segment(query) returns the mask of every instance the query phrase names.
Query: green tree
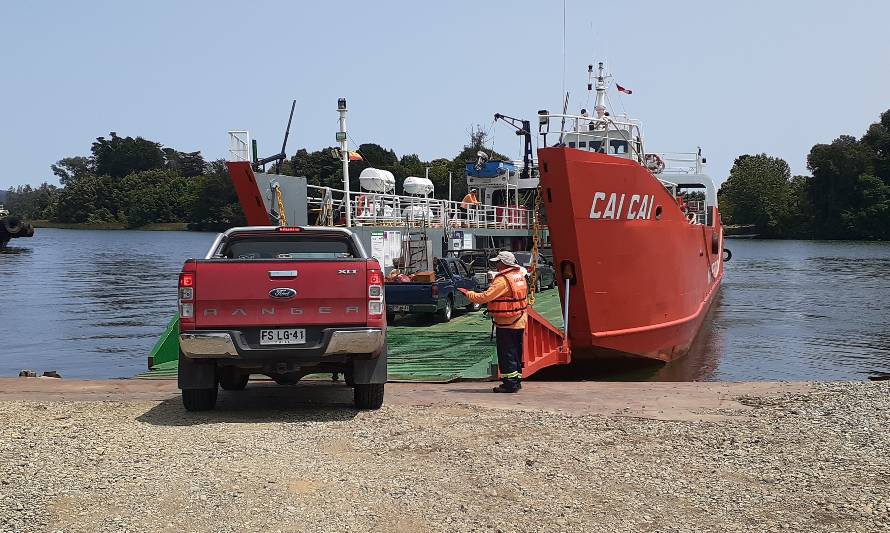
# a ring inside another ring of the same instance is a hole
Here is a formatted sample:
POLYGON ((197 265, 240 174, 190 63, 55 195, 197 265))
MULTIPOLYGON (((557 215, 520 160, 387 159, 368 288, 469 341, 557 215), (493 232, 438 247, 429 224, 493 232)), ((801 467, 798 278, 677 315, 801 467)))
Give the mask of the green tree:
POLYGON ((135 172, 164 168, 165 162, 165 156, 160 144, 140 137, 119 137, 116 132, 110 132, 110 138, 100 137, 92 145, 91 150, 95 164, 95 170, 97 174, 110 176, 116 180, 135 172))
POLYGON ((797 175, 792 177, 789 183, 789 206, 787 223, 785 225, 786 231, 784 236, 792 238, 805 239, 813 238, 813 224, 812 205, 810 199, 810 182, 811 178, 808 176, 797 175))
POLYGON ((10 188, 7 194, 7 207, 10 212, 28 219, 49 219, 53 216, 59 190, 56 186, 44 182, 38 188, 33 188, 29 185, 19 186, 15 188, 10 188))
POLYGON ((334 147, 330 147, 309 153, 306 149, 300 149, 287 161, 288 165, 282 165, 282 172, 291 175, 306 177, 308 185, 322 186, 342 189, 342 177, 341 162, 330 154, 334 147))
POLYGON ((852 237, 849 225, 844 222, 844 214, 856 200, 858 179, 862 174, 873 174, 874 152, 850 135, 842 135, 830 144, 817 144, 811 150, 807 160, 808 167, 812 173, 810 192, 810 200, 813 206, 814 226, 816 237, 834 239, 852 237))
POLYGON ((75 156, 61 159, 51 166, 52 173, 59 178, 60 183, 64 186, 84 176, 89 175, 94 173, 94 166, 93 161, 90 157, 75 156))
POLYGON ((101 214, 105 222, 113 220, 125 220, 125 216, 121 207, 124 203, 124 195, 110 176, 85 175, 62 189, 58 196, 58 201, 53 220, 58 222, 73 223, 86 223, 91 215, 102 209, 101 214))
POLYGON ((202 178, 202 184, 190 216, 190 229, 213 230, 221 231, 231 227, 245 225, 245 219, 233 185, 226 168, 224 159, 210 162, 207 166, 207 175, 202 178))
POLYGON ((203 183, 203 179, 178 176, 168 170, 151 170, 129 174, 121 181, 120 188, 128 194, 125 209, 126 218, 130 226, 135 227, 157 222, 187 222, 196 203, 203 183))
POLYGON ((200 151, 192 152, 181 152, 171 148, 163 148, 165 160, 165 168, 171 171, 176 175, 186 177, 193 177, 203 175, 205 171, 206 163, 200 151))
POLYGON ((890 185, 890 109, 881 114, 879 122, 872 124, 862 138, 861 142, 871 150, 874 159, 873 162, 875 176, 881 179, 886 185, 890 185))
POLYGON ((852 203, 840 213, 841 222, 846 236, 856 239, 881 240, 890 238, 890 186, 886 185, 880 178, 866 174, 858 176, 853 188, 852 203))
POLYGON ((742 225, 754 225, 757 233, 767 237, 779 237, 788 233, 787 223, 792 219, 792 200, 789 165, 783 160, 763 154, 753 155, 746 154, 737 158, 726 181, 721 188, 719 194, 722 215, 727 223, 742 225))

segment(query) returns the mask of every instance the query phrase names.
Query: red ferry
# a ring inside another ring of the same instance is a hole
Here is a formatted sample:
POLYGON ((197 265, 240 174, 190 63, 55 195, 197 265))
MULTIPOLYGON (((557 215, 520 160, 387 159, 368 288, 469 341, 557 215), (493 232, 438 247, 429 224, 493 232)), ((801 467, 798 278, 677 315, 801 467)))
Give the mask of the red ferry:
POLYGON ((712 180, 702 172, 705 162, 700 151, 689 155, 646 153, 640 123, 623 115, 613 116, 606 111, 605 98, 608 81, 601 62, 595 74, 589 66, 591 78, 595 76, 596 104, 590 117, 584 110, 578 115, 539 113, 539 132, 543 137, 543 148, 538 149, 538 168, 555 264, 560 266, 565 284, 560 288, 564 305, 568 308, 568 332, 574 361, 607 356, 634 356, 669 361, 687 354, 718 292, 724 271, 723 231, 718 210, 716 189, 712 180), (554 144, 547 147, 548 135, 554 144))

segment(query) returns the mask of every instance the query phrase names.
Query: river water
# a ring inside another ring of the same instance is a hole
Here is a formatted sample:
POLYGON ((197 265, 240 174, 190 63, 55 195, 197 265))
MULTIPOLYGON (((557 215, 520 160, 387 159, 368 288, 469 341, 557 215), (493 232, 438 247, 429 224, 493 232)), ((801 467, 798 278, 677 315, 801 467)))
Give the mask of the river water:
MULTIPOLYGON (((890 243, 728 240, 733 256, 709 321, 691 355, 671 365, 612 370, 597 377, 612 379, 687 380, 858 380, 890 372, 890 243)), ((202 257, 216 235, 210 233, 39 229, 33 238, 12 240, 10 248, 0 252, 0 377, 13 376, 23 369, 55 370, 67 378, 126 378, 145 370, 149 351, 176 309, 176 276, 185 258, 202 257)))

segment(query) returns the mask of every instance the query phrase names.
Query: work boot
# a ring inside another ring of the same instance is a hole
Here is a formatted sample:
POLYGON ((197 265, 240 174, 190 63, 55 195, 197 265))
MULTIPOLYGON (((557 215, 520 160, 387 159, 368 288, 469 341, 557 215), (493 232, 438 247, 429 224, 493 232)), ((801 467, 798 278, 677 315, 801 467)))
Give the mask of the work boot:
POLYGON ((517 393, 521 386, 517 386, 516 384, 508 382, 509 381, 504 381, 503 383, 493 388, 493 392, 498 393, 517 393))

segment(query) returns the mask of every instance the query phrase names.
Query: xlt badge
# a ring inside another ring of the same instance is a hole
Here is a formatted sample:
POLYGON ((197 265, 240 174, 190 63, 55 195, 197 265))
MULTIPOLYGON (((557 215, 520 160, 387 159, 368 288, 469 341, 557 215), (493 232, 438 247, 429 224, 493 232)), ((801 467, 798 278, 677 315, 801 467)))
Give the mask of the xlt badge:
POLYGON ((354 269, 340 269, 339 271, 338 269, 338 274, 343 275, 356 275, 358 270, 354 269))

